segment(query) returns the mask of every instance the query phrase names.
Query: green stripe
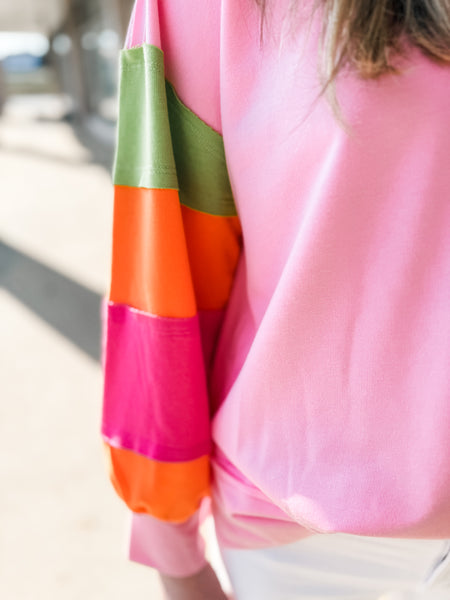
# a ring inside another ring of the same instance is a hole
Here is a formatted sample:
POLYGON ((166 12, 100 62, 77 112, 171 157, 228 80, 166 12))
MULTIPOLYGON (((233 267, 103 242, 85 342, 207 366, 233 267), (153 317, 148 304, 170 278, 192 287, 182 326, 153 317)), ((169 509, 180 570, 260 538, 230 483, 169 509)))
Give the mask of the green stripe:
POLYGON ((139 47, 122 50, 120 54, 119 89, 119 115, 117 133, 116 153, 113 170, 113 184, 137 187, 178 189, 178 185, 170 135, 165 88, 163 57, 162 51, 154 46, 146 44, 139 47))
POLYGON ((236 216, 236 212, 227 171, 223 141, 222 136, 211 128, 184 105, 177 96, 171 84, 164 82, 163 53, 159 48, 146 44, 139 47, 121 51, 119 102, 119 115, 116 151, 113 173, 113 180, 116 185, 168 189, 179 189, 180 200, 184 205, 206 213, 221 216, 236 216))
POLYGON ((166 85, 170 125, 172 136, 174 153, 180 189, 180 200, 182 204, 205 213, 223 216, 236 216, 236 212, 227 170, 224 147, 222 136, 212 129, 184 105, 177 96, 171 84, 166 85))

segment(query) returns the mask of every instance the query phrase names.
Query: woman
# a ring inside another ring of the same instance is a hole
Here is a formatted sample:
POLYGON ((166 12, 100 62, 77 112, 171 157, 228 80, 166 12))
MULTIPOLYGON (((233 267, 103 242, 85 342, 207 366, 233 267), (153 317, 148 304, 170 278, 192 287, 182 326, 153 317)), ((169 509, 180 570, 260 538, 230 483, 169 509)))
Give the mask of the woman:
POLYGON ((448 0, 323 0, 319 2, 234 0, 136 0, 121 58, 120 107, 114 174, 115 188, 112 275, 105 327, 103 432, 113 485, 132 511, 130 559, 159 569, 170 599, 224 598, 216 577, 205 561, 198 525, 212 507, 219 542, 238 600, 308 598, 374 599, 395 589, 421 590, 429 597, 443 589, 450 524, 449 282, 450 278, 450 115, 450 5, 448 0))

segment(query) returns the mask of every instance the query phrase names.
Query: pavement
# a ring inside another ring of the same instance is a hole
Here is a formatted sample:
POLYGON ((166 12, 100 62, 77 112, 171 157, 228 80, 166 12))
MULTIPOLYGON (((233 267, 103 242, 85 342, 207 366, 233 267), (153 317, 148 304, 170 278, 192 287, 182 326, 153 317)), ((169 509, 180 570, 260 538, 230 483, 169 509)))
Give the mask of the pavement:
POLYGON ((64 119, 63 99, 56 96, 10 97, 0 120, 0 160, 1 186, 0 221, 0 306, 1 315, 0 348, 0 598, 4 600, 159 599, 163 597, 156 572, 126 560, 126 510, 108 482, 99 431, 102 389, 102 378, 99 360, 100 321, 99 304, 108 287, 112 219, 111 148, 97 147, 83 131, 64 119))

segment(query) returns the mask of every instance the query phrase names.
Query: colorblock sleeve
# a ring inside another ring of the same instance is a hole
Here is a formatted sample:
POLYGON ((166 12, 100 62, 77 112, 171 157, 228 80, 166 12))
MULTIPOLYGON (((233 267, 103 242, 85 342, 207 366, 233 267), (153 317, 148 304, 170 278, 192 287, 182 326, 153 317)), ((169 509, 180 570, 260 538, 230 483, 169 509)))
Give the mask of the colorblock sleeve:
POLYGON ((241 233, 227 172, 222 136, 184 103, 177 94, 176 83, 168 79, 159 26, 158 3, 154 0, 137 0, 132 13, 126 43, 120 54, 119 89, 119 112, 113 173, 114 199, 111 284, 103 324, 103 359, 104 381, 102 431, 112 484, 133 514, 130 557, 172 575, 188 575, 201 567, 203 546, 198 537, 201 507, 209 493, 210 409, 208 394, 208 371, 230 292, 241 247, 241 233))

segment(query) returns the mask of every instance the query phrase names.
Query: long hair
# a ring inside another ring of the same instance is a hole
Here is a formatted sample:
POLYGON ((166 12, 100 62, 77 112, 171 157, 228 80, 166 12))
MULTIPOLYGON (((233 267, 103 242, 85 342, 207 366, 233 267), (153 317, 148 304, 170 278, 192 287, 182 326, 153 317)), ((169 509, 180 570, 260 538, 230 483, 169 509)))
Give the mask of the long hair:
MULTIPOLYGON (((436 62, 450 64, 450 0, 314 0, 312 6, 311 19, 318 8, 323 9, 323 20, 319 61, 319 70, 322 89, 319 96, 325 94, 330 102, 337 117, 341 120, 341 114, 336 95, 335 82, 338 73, 345 67, 353 67, 362 78, 373 79, 385 74, 399 72, 392 64, 393 56, 404 54, 404 40, 407 40, 436 62)), ((294 20, 303 0, 291 0, 289 14, 289 19, 294 20)), ((255 0, 262 10, 262 28, 267 6, 277 0, 255 0)))

